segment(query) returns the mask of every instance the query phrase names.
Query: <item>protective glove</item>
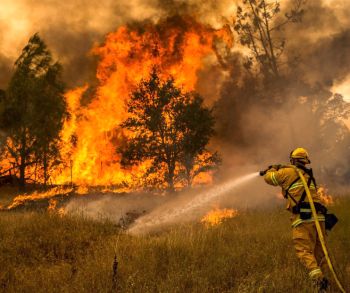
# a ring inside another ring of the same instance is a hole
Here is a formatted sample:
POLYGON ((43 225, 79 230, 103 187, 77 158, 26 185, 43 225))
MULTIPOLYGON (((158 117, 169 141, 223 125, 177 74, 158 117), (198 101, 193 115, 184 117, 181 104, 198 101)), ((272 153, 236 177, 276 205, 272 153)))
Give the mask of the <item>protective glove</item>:
POLYGON ((280 164, 275 164, 277 165, 273 165, 269 166, 268 170, 273 169, 275 169, 277 171, 283 166, 280 164))
POLYGON ((264 176, 266 173, 272 169, 278 171, 282 166, 281 164, 277 164, 275 165, 271 165, 265 170, 259 172, 260 176, 264 176))

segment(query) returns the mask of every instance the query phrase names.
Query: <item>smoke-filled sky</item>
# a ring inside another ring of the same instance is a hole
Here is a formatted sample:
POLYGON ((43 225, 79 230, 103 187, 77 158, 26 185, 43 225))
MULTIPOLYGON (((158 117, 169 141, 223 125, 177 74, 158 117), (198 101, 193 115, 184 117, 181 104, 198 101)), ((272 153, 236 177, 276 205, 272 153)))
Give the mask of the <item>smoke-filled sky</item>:
MULTIPOLYGON (((222 23, 223 17, 230 18, 234 17, 237 0, 139 0, 102 0, 98 1, 86 0, 73 0, 69 1, 51 0, 0 0, 0 88, 5 88, 9 80, 14 62, 31 35, 37 32, 41 35, 55 56, 64 66, 64 77, 69 87, 81 85, 93 79, 95 72, 94 68, 96 61, 90 52, 93 46, 103 42, 105 35, 123 24, 137 21, 150 20, 154 21, 167 15, 182 12, 196 15, 201 21, 217 27, 222 23)), ((312 45, 312 50, 319 45, 318 51, 311 56, 308 66, 313 67, 311 72, 320 74, 313 74, 309 77, 317 81, 331 77, 333 90, 344 94, 348 100, 350 96, 350 74, 344 70, 344 63, 350 60, 334 59, 334 46, 345 46, 350 45, 350 23, 347 13, 350 9, 350 0, 308 0, 308 8, 302 26, 295 35, 296 31, 292 28, 288 40, 291 50, 303 44, 312 45), (324 56, 324 62, 320 62, 320 55, 324 56)), ((283 5, 290 5, 291 1, 281 1, 283 5)), ((311 48, 302 48, 307 52, 311 48)))
POLYGON ((225 14, 233 14, 233 1, 203 1, 193 0, 189 1, 163 0, 121 0, 117 1, 111 0, 94 1, 90 0, 74 0, 70 1, 50 0, 1 0, 0 11, 0 88, 5 87, 9 79, 12 65, 31 35, 37 32, 41 35, 51 50, 64 66, 66 79, 70 86, 81 85, 94 75, 94 60, 89 52, 94 45, 102 42, 106 34, 113 31, 119 26, 126 23, 150 19, 154 21, 169 14, 181 11, 194 13, 204 21, 209 22, 213 25, 218 25, 222 16, 219 12, 229 7, 225 14))
MULTIPOLYGON (((93 81, 96 73, 96 57, 91 52, 92 47, 102 44, 107 34, 116 30, 121 25, 138 22, 140 26, 144 20, 156 21, 167 16, 175 14, 189 14, 200 21, 218 29, 227 19, 234 20, 237 4, 243 0, 79 0, 64 1, 60 0, 0 0, 0 89, 5 89, 11 77, 14 62, 20 54, 22 49, 34 33, 38 32, 48 46, 54 57, 62 63, 64 71, 64 79, 70 89, 93 81)), ((286 55, 300 57, 305 74, 302 79, 313 85, 319 83, 328 89, 342 94, 350 102, 350 20, 348 16, 350 9, 350 0, 306 0, 305 14, 302 23, 290 25, 284 32, 287 43, 285 51, 286 55)), ((285 149, 289 149, 295 140, 289 137, 290 143, 278 144, 276 152, 282 153, 285 149)), ((256 129, 259 112, 249 122, 246 128, 256 129)), ((214 87, 217 79, 213 78, 214 82, 203 82, 205 92, 210 92, 210 88, 214 87)), ((216 72, 203 70, 199 75, 207 75, 201 80, 210 81, 210 75, 216 75, 216 72)), ((283 9, 292 5, 295 0, 280 0, 283 9)), ((303 146, 307 141, 303 137, 311 137, 305 129, 304 136, 298 135, 303 141, 303 146)), ((279 129, 275 128, 275 133, 281 132, 281 128, 289 125, 287 120, 279 129)), ((275 114, 283 122, 284 112, 275 114)), ((236 37, 233 50, 240 48, 236 37)), ((229 149, 227 153, 231 154, 233 150, 229 149)), ((233 91, 228 91, 231 96, 233 91)), ((288 130, 286 135, 290 136, 288 130)), ((218 93, 222 94, 219 88, 218 93)))

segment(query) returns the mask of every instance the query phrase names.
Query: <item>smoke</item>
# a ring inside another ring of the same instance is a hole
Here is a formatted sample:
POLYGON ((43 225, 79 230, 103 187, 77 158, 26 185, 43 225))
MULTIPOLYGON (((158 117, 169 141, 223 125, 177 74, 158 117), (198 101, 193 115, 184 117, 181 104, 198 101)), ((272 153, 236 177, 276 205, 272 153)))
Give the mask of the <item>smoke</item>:
POLYGON ((285 33, 287 39, 288 45, 286 53, 291 56, 298 54, 303 65, 303 71, 306 75, 305 78, 312 84, 319 83, 323 85, 330 86, 336 81, 343 80, 349 73, 349 65, 350 60, 348 50, 350 43, 350 21, 344 12, 350 9, 350 1, 326 1, 308 0, 305 9, 303 20, 297 27, 289 26, 285 33))
MULTIPOLYGON (((26 0, 3 0, 0 15, 0 70, 0 88, 5 87, 9 79, 13 63, 31 35, 37 32, 42 36, 56 57, 64 66, 65 71, 64 77, 70 87, 81 85, 94 79, 96 61, 90 52, 93 46, 103 41, 106 34, 115 30, 119 25, 147 20, 155 21, 173 14, 188 14, 193 15, 201 21, 216 28, 222 25, 226 18, 232 19, 238 0, 211 1, 197 0, 151 0, 143 1, 139 0, 125 1, 102 0, 98 2, 77 0, 70 1, 46 0, 42 1, 26 0)), ((308 0, 305 9, 304 21, 298 25, 298 30, 291 26, 286 30, 289 52, 302 52, 302 58, 308 68, 307 74, 312 81, 323 81, 342 80, 347 70, 349 58, 346 50, 349 40, 349 20, 346 14, 350 7, 350 2, 343 0, 308 0)), ((293 1, 283 2, 283 8, 287 8, 293 1)))
POLYGON ((318 82, 331 87, 335 81, 341 81, 345 79, 349 73, 350 59, 347 48, 350 46, 350 28, 331 36, 320 39, 318 43, 314 45, 312 51, 309 50, 305 57, 303 58, 305 70, 308 74, 309 79, 314 82, 318 82))
POLYGON ((219 207, 233 208, 238 209, 243 212, 248 208, 263 208, 280 205, 282 202, 277 192, 271 192, 272 188, 265 184, 262 178, 258 178, 257 166, 250 166, 233 171, 228 178, 216 186, 210 188, 204 187, 199 187, 176 194, 166 196, 142 193, 135 194, 115 195, 105 195, 103 196, 90 194, 86 196, 71 199, 64 207, 65 212, 70 213, 77 213, 98 220, 103 220, 107 219, 126 228, 130 228, 130 232, 134 234, 153 232, 164 228, 174 224, 184 223, 190 221, 199 221, 209 210, 219 207))
POLYGON ((193 15, 202 22, 210 25, 215 28, 221 27, 223 22, 223 18, 232 16, 236 7, 237 0, 224 0, 220 1, 212 0, 157 0, 157 8, 163 12, 163 16, 168 16, 174 14, 186 14, 193 15))
POLYGON ((168 199, 163 196, 157 196, 148 194, 144 194, 112 195, 114 194, 106 195, 90 194, 85 196, 74 198, 67 203, 64 207, 65 212, 70 213, 77 213, 98 220, 103 220, 107 219, 118 224, 123 224, 123 221, 132 221, 134 218, 152 210, 163 203, 168 199))
MULTIPOLYGON (((141 20, 152 18, 157 15, 157 11, 144 1, 115 1, 111 0, 91 1, 74 0, 70 1, 48 0, 39 1, 29 0, 3 0, 0 15, 0 38, 1 42, 0 49, 6 59, 0 58, 0 65, 5 67, 7 58, 13 63, 28 40, 30 36, 37 32, 41 35, 54 55, 64 66, 64 77, 69 86, 76 86, 92 80, 94 76, 94 69, 95 61, 90 52, 94 45, 102 42, 106 34, 114 30, 120 25, 135 19, 141 20)), ((1 72, 0 81, 0 87, 4 87, 10 76, 6 72, 1 72)))
POLYGON ((115 1, 111 0, 92 1, 74 0, 70 1, 48 0, 39 1, 31 0, 3 0, 0 12, 0 88, 6 87, 11 76, 12 65, 32 34, 38 32, 58 60, 64 65, 64 79, 70 87, 80 86, 87 82, 92 82, 94 78, 96 62, 95 57, 90 53, 93 46, 102 43, 107 33, 114 31, 121 25, 132 23, 141 23, 146 20, 155 22, 160 19, 170 15, 179 13, 194 14, 202 21, 217 27, 221 22, 222 15, 232 14, 232 1, 194 1, 126 0, 115 1))
POLYGON ((11 58, 8 57, 0 53, 0 88, 2 84, 3 85, 6 85, 8 82, 11 75, 12 62, 11 58))
MULTIPOLYGON (((255 163, 261 165, 268 165, 279 162, 288 163, 289 151, 301 145, 309 150, 315 172, 320 181, 329 184, 345 183, 350 174, 348 164, 350 160, 349 155, 350 134, 343 118, 349 106, 337 96, 333 96, 348 78, 350 69, 348 50, 350 38, 350 23, 344 13, 350 6, 349 1, 319 1, 309 0, 304 7, 303 22, 289 24, 278 36, 286 39, 286 45, 282 62, 297 60, 288 68, 283 64, 283 78, 266 82, 254 76, 248 75, 242 64, 244 52, 238 53, 230 62, 231 74, 221 89, 221 97, 217 103, 218 139, 223 151, 225 168, 237 164, 255 163)), ((294 1, 282 2, 282 14, 293 6, 294 1)), ((339 92, 345 96, 348 92, 339 92)))

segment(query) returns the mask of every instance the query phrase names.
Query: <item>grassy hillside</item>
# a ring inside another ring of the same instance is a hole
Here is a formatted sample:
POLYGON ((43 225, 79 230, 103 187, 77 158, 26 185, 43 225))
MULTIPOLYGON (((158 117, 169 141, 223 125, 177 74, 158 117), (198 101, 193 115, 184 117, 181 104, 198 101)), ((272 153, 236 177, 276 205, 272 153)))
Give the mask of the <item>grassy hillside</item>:
MULTIPOLYGON (((105 222, 94 222, 82 217, 60 216, 32 212, 0 213, 0 291, 5 292, 311 292, 307 274, 296 259, 291 241, 291 231, 287 212, 278 209, 270 211, 247 212, 220 225, 209 229, 200 224, 183 225, 151 236, 131 236, 124 233, 111 223, 105 222), (113 261, 115 254, 119 262, 116 286, 113 290, 113 261)), ((332 210, 336 212, 341 221, 330 235, 328 243, 337 262, 336 266, 341 272, 341 277, 350 292, 350 200, 343 198, 338 200, 332 210)))

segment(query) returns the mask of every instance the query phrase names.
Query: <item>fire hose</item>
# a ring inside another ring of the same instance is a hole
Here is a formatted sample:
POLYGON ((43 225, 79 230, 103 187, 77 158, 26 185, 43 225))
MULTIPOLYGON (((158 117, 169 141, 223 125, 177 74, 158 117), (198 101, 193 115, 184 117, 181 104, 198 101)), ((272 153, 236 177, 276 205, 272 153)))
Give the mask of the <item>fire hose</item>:
POLYGON ((346 293, 346 292, 341 283, 335 271, 327 249, 324 237, 319 220, 318 221, 317 213, 314 202, 309 189, 305 178, 301 171, 298 168, 294 167, 297 172, 301 180, 306 192, 311 209, 313 217, 314 218, 318 236, 321 243, 322 248, 328 265, 331 272, 338 287, 342 293, 346 293))

